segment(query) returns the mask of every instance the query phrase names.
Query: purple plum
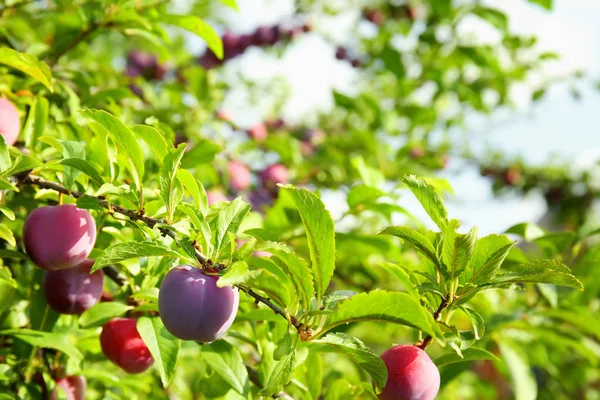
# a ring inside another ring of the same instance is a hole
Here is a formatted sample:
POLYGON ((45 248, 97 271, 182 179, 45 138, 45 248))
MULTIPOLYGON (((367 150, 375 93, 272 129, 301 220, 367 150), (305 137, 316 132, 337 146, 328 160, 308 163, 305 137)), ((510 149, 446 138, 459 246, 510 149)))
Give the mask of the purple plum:
POLYGON ((161 284, 158 298, 160 317, 167 330, 175 336, 183 340, 192 340, 203 343, 212 342, 222 337, 234 321, 239 305, 239 293, 237 289, 227 286, 221 288, 217 287, 218 276, 206 275, 198 268, 188 265, 183 265, 170 269, 161 284))
POLYGON ((23 240, 26 251, 33 262, 42 269, 50 271, 73 267, 80 264, 87 258, 94 246, 96 238, 96 226, 94 220, 88 211, 78 208, 72 204, 40 207, 29 214, 26 219, 23 230, 23 240))
POLYGON ((104 279, 104 275, 102 269, 89 274, 95 260, 87 259, 80 264, 72 268, 63 269, 54 271, 48 271, 45 275, 43 285, 44 295, 48 304, 56 311, 63 314, 80 314, 97 303, 102 296, 104 279))

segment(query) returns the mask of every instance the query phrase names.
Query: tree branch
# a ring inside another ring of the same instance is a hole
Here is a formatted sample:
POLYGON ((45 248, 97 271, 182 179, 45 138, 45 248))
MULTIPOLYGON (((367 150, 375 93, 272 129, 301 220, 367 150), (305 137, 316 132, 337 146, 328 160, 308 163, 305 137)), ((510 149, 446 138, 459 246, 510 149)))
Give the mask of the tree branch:
MULTIPOLYGON (((237 287, 251 297, 255 299, 256 303, 262 303, 274 312, 289 321, 291 325, 296 328, 304 340, 312 335, 312 331, 310 327, 300 322, 294 317, 289 315, 282 309, 276 305, 268 298, 260 295, 249 288, 241 285, 237 287)), ((111 213, 115 212, 127 216, 132 220, 142 222, 151 228, 161 224, 167 225, 166 221, 146 216, 135 211, 118 205, 110 204, 105 200, 94 196, 89 196, 95 198, 98 202, 100 206, 106 209, 111 213)), ((84 193, 70 190, 60 184, 46 180, 38 176, 28 174, 24 176, 20 175, 17 176, 18 183, 25 185, 32 185, 40 188, 53 190, 60 193, 78 198, 82 197, 84 193)), ((107 266, 104 269, 107 276, 118 284, 123 285, 127 283, 127 278, 122 274, 113 266, 107 266)), ((196 258, 205 269, 214 268, 221 270, 226 267, 221 264, 214 265, 211 260, 197 249, 195 249, 196 258)), ((177 236, 173 231, 166 229, 161 229, 161 234, 171 237, 172 239, 177 240, 177 236)))
MULTIPOLYGON (((441 318, 443 310, 449 305, 449 301, 448 298, 442 298, 442 300, 438 308, 435 312, 433 316, 435 321, 439 321, 441 318)), ((430 334, 421 341, 414 344, 416 346, 424 350, 432 343, 433 337, 430 334)))

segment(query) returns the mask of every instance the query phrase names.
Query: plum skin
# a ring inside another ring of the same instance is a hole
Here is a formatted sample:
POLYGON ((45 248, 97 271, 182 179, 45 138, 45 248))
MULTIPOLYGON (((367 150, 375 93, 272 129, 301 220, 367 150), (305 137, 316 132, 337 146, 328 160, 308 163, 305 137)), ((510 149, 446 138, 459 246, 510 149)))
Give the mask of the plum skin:
POLYGON ((262 171, 261 176, 262 181, 264 187, 270 191, 277 191, 277 183, 285 184, 289 183, 289 171, 284 165, 280 164, 272 164, 267 167, 262 171))
POLYGON ((221 288, 217 287, 218 276, 205 275, 200 269, 187 265, 181 265, 170 270, 161 283, 158 301, 160 317, 166 329, 175 336, 183 340, 192 340, 203 343, 210 343, 222 337, 232 324, 236 316, 239 304, 239 293, 237 289, 227 286, 221 288))
POLYGON ((21 129, 21 123, 19 114, 17 109, 11 101, 0 97, 0 135, 3 136, 6 145, 12 146, 16 143, 21 129))
POLYGON ((104 282, 104 274, 102 270, 89 274, 95 260, 87 259, 80 264, 72 268, 46 272, 43 284, 44 295, 48 304, 56 311, 63 314, 80 314, 97 303, 102 295, 104 282))
POLYGON ((251 173, 247 166, 240 162, 235 161, 231 161, 228 165, 228 170, 230 177, 230 187, 234 190, 238 191, 242 191, 246 189, 250 186, 252 177, 251 173))
POLYGON ((100 342, 103 352, 108 359, 120 367, 126 372, 130 374, 135 374, 140 373, 148 369, 154 362, 150 352, 136 328, 137 320, 132 318, 115 318, 104 325, 100 337, 100 342))
POLYGON ((87 210, 79 209, 74 205, 69 204, 56 206, 47 206, 38 208, 27 216, 23 229, 23 241, 27 253, 35 265, 45 270, 50 271, 73 267, 81 263, 87 258, 94 246, 96 238, 96 228, 94 220, 87 210))
POLYGON ((67 376, 56 381, 56 386, 51 395, 51 400, 56 400, 58 395, 56 391, 60 390, 59 387, 67 394, 66 398, 69 400, 84 400, 86 392, 87 386, 87 382, 85 377, 80 375, 76 375, 72 376, 67 376))
POLYGON ((378 396, 380 400, 433 400, 439 391, 440 383, 440 376, 439 371, 426 352, 419 348, 411 345, 399 345, 391 348, 382 354, 381 358, 384 362, 388 371, 388 378, 386 386, 378 396))

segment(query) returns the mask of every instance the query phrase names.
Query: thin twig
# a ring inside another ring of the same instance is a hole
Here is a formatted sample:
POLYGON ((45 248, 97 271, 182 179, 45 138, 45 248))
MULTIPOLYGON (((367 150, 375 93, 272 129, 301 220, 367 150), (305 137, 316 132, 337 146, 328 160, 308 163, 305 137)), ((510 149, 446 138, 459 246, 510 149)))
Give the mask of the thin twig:
MULTIPOLYGON (((448 298, 442 298, 442 300, 438 308, 435 312, 433 316, 435 321, 439 321, 441 318, 443 310, 449 305, 449 301, 448 298)), ((428 347, 431 342, 432 342, 433 338, 430 334, 421 341, 416 343, 415 346, 416 346, 424 350, 428 347)))

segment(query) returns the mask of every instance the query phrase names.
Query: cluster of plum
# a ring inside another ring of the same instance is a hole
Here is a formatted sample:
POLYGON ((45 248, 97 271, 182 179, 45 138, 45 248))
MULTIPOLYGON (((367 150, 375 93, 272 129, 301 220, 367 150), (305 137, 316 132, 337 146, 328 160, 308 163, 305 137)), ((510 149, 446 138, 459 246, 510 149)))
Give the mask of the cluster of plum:
MULTIPOLYGON (((43 284, 44 295, 50 307, 60 313, 78 315, 98 303, 103 293, 104 277, 102 270, 90 273, 94 261, 88 258, 96 242, 96 227, 94 219, 87 211, 70 204, 40 207, 30 213, 26 219, 23 229, 23 241, 27 254, 35 265, 46 271, 43 284)), ((159 298, 160 317, 167 330, 180 339, 197 341, 202 343, 211 342, 221 337, 232 324, 238 309, 239 295, 237 289, 230 286, 217 288, 218 276, 206 275, 201 269, 188 265, 182 265, 169 271, 161 284, 159 298)), ((143 372, 153 364, 152 356, 136 328, 137 320, 133 318, 116 318, 104 324, 100 337, 101 348, 107 358, 128 373, 133 374, 143 372)), ((80 393, 85 390, 85 378, 81 376, 68 376, 58 380, 57 385, 68 391, 80 393)), ((76 400, 85 396, 75 396, 76 400)))
POLYGON ((232 32, 226 32, 222 38, 224 54, 223 60, 218 59, 216 55, 209 49, 198 59, 199 64, 208 69, 216 67, 226 61, 234 58, 244 53, 250 46, 257 46, 261 47, 272 46, 279 42, 279 41, 293 39, 302 34, 311 30, 310 24, 304 24, 300 26, 288 27, 283 25, 265 26, 258 27, 252 34, 236 34, 232 32))
POLYGON ((349 62, 352 66, 356 68, 361 67, 362 63, 360 59, 357 57, 352 55, 350 51, 345 47, 337 47, 335 55, 336 59, 349 62))
POLYGON ((384 24, 388 16, 391 19, 396 20, 406 18, 413 21, 422 16, 423 11, 416 7, 412 7, 408 5, 401 5, 397 6, 390 4, 384 8, 368 9, 364 10, 363 17, 375 25, 380 26, 384 24))

